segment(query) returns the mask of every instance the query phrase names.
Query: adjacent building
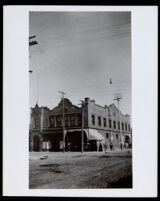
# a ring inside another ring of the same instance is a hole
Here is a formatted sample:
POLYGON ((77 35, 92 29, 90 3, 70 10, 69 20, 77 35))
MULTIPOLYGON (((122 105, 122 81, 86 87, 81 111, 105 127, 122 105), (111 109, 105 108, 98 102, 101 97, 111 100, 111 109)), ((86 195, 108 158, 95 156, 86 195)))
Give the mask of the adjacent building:
POLYGON ((84 101, 83 108, 72 104, 70 100, 65 98, 64 101, 64 106, 65 138, 64 136, 65 141, 63 145, 63 100, 61 100, 57 107, 56 107, 51 110, 46 107, 39 107, 37 103, 34 108, 31 108, 30 130, 29 133, 29 151, 62 151, 64 144, 65 146, 65 151, 81 151, 82 143, 82 116, 84 124, 83 129, 83 143, 84 151, 101 151, 104 149, 110 149, 110 144, 112 143, 114 149, 121 149, 121 142, 123 147, 131 146, 132 142, 132 136, 130 120, 130 116, 119 113, 118 108, 113 104, 104 107, 96 104, 94 100, 90 100, 90 98, 85 98, 84 101))

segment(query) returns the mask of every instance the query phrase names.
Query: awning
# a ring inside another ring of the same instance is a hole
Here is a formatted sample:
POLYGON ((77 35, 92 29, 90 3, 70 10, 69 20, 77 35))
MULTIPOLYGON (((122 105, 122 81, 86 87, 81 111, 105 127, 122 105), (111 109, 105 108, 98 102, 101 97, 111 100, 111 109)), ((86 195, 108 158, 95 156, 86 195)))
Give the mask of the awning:
MULTIPOLYGON (((70 132, 74 132, 78 131, 82 132, 82 129, 68 129, 70 130, 65 130, 66 134, 68 132, 69 133, 70 132)), ((87 129, 83 129, 83 131, 87 133, 87 129)))
POLYGON ((89 140, 96 140, 105 141, 105 139, 103 135, 101 133, 94 129, 89 129, 89 140))

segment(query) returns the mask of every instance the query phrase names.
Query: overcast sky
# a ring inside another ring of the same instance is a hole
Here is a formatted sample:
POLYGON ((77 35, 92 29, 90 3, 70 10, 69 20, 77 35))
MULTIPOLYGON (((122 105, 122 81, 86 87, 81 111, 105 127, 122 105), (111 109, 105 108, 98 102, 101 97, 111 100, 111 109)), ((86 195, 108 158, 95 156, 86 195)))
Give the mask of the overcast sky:
POLYGON ((29 28, 29 36, 37 35, 35 39, 38 43, 38 45, 30 47, 30 70, 34 70, 30 77, 30 106, 34 107, 37 99, 37 82, 38 84, 38 104, 41 106, 46 106, 50 108, 53 108, 58 105, 61 95, 57 92, 60 90, 66 92, 66 96, 73 104, 77 105, 79 101, 87 97, 95 100, 97 104, 104 106, 105 105, 109 105, 113 103, 117 104, 113 99, 115 93, 121 93, 123 98, 120 103, 120 108, 123 113, 131 114, 131 18, 129 12, 30 12, 29 28), (110 84, 110 77, 112 80, 112 84, 110 84))

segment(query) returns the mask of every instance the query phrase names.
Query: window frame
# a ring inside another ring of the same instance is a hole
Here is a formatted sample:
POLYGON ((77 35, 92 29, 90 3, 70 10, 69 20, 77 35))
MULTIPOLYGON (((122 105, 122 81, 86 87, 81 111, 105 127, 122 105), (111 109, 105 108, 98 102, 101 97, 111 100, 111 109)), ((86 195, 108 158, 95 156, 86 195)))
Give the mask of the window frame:
POLYGON ((92 125, 95 125, 95 115, 92 114, 91 116, 92 120, 92 125))
POLYGON ((122 130, 124 130, 124 123, 122 121, 121 126, 122 124, 122 130))
POLYGON ((107 120, 104 116, 103 121, 103 126, 106 127, 107 127, 107 120))
POLYGON ((34 118, 35 128, 39 128, 40 126, 40 121, 39 117, 36 117, 34 118), (36 121, 38 120, 38 125, 36 121))
POLYGON ((102 117, 98 116, 98 126, 101 126, 102 125, 101 118, 102 117))
POLYGON ((113 128, 116 129, 116 121, 114 119, 113 124, 113 128))
POLYGON ((109 128, 112 128, 112 122, 110 118, 109 121, 109 128))

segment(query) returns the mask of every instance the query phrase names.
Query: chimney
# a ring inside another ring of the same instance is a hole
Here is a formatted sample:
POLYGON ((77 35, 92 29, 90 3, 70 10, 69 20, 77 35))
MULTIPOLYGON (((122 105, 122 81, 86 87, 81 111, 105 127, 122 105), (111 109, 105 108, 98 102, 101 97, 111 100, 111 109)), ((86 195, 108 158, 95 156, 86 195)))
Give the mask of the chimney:
POLYGON ((88 103, 90 99, 91 98, 86 97, 85 100, 86 103, 88 103))

